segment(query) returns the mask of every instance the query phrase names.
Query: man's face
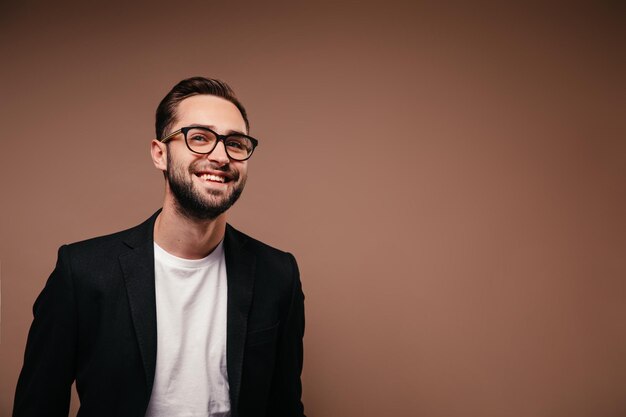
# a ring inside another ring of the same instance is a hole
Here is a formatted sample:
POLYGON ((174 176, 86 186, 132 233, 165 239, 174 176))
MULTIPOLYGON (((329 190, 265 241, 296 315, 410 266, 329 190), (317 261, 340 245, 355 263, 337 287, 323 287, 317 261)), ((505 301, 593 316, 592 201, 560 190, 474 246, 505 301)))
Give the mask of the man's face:
MULTIPOLYGON (((247 177, 247 161, 236 161, 228 159, 223 142, 219 142, 214 150, 208 155, 197 154, 190 151, 185 144, 184 137, 180 134, 168 144, 166 177, 169 191, 181 213, 192 218, 204 220, 215 218, 232 206, 242 193, 247 177)), ((182 127, 194 125, 208 127, 220 134, 239 133, 247 133, 244 119, 234 104, 219 97, 208 95, 197 95, 185 99, 177 106, 175 122, 169 131, 175 131, 182 127)))

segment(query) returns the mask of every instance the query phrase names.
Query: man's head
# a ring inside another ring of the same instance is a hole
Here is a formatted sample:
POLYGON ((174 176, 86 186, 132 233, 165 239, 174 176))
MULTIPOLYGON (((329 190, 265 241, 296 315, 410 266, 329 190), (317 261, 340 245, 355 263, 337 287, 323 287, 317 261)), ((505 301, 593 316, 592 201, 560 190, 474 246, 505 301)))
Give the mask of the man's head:
POLYGON ((166 95, 157 108, 156 119, 156 128, 157 140, 152 141, 152 155, 155 166, 163 171, 166 179, 166 203, 170 202, 179 213, 187 217, 201 220, 214 219, 227 210, 239 197, 244 187, 247 176, 247 162, 231 158, 237 145, 231 139, 245 136, 248 132, 249 126, 245 109, 237 99, 232 90, 226 83, 216 80, 195 77, 181 81, 166 95), (203 128, 220 136, 230 135, 222 140, 217 140, 213 149, 208 154, 195 153, 198 149, 194 143, 200 143, 202 138, 193 134, 193 130, 183 129, 192 126, 203 128))
POLYGON ((156 138, 161 139, 165 137, 171 129, 172 124, 176 118, 178 105, 182 100, 195 95, 211 95, 223 98, 235 105, 240 112, 245 122, 246 128, 246 134, 249 130, 249 125, 246 110, 236 97, 229 85, 222 81, 215 79, 209 79, 202 77, 191 77, 183 80, 176 84, 162 100, 157 108, 155 128, 156 132, 156 138))

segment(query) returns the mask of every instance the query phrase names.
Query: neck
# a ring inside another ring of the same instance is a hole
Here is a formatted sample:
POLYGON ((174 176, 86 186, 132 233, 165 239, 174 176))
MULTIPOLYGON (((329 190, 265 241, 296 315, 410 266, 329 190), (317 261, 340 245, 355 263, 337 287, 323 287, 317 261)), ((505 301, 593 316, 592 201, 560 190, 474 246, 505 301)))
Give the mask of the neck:
POLYGON ((223 239, 225 232, 226 220, 224 212, 215 219, 207 220, 203 219, 201 220, 188 217, 183 215, 171 204, 166 200, 164 204, 163 209, 156 220, 154 228, 154 241, 162 248, 169 253, 175 256, 187 259, 201 259, 211 253, 223 239))

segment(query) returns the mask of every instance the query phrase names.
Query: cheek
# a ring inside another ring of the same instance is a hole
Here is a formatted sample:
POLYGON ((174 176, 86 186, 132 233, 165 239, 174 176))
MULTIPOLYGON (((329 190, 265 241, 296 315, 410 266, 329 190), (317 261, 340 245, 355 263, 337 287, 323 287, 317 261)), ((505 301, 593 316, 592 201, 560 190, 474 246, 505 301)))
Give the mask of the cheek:
POLYGON ((168 152, 167 164, 167 168, 169 172, 174 172, 180 175, 185 173, 189 173, 193 172, 193 165, 185 161, 178 159, 170 157, 170 155, 168 152))
POLYGON ((238 170, 241 177, 243 178, 247 177, 247 164, 243 163, 245 164, 239 164, 239 166, 237 166, 237 170, 238 170))

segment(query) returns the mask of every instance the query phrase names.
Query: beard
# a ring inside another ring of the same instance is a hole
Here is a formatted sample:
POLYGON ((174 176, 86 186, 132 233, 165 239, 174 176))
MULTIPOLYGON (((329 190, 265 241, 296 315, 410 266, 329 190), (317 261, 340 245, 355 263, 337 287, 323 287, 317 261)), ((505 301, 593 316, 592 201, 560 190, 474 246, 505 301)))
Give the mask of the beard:
POLYGON ((189 166, 188 170, 179 165, 175 167, 168 152, 167 159, 167 169, 165 175, 174 198, 177 211, 184 216, 196 220, 213 220, 230 208, 239 198, 244 188, 245 184, 247 178, 245 174, 241 177, 239 171, 233 170, 227 165, 220 167, 210 166, 210 169, 223 172, 229 177, 229 182, 233 187, 224 192, 216 190, 200 190, 195 188, 191 175, 195 175, 194 172, 198 171, 197 166, 206 161, 197 161, 189 166))

